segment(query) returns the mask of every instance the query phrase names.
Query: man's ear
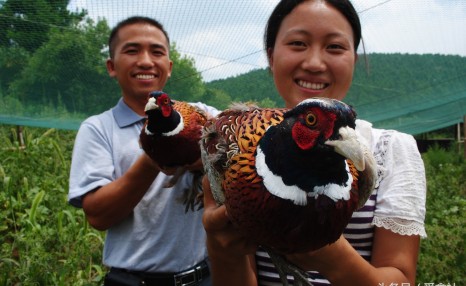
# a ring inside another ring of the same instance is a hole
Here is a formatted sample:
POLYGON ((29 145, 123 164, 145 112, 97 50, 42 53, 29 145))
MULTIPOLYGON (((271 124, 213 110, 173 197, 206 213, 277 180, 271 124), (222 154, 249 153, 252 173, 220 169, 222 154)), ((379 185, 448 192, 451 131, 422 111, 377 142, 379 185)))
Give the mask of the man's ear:
POLYGON ((110 77, 115 77, 116 75, 114 63, 112 59, 110 58, 108 58, 106 62, 106 65, 107 71, 110 77))

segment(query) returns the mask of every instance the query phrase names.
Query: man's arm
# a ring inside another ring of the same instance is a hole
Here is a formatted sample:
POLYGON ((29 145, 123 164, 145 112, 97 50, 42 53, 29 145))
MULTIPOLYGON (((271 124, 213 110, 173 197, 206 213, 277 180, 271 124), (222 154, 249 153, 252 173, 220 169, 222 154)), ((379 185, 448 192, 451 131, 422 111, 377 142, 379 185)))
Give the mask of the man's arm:
POLYGON ((143 154, 139 158, 128 170, 124 175, 112 182, 93 191, 86 194, 83 198, 82 206, 87 219, 91 226, 99 230, 105 230, 118 223, 129 215, 142 198, 160 171, 158 167, 147 155, 143 154))

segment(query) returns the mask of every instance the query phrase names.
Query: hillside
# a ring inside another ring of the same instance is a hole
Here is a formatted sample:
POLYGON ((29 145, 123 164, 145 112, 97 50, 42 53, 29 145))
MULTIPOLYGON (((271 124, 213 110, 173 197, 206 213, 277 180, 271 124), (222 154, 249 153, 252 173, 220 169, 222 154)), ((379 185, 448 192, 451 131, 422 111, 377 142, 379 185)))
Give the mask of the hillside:
MULTIPOLYGON (((370 54, 366 57, 360 56, 356 69, 352 87, 345 101, 354 106, 360 117, 369 120, 377 126, 388 128, 394 128, 414 134, 438 129, 455 124, 462 121, 466 111, 466 57, 441 55, 395 54, 370 54)), ((277 107, 284 106, 274 87, 272 77, 267 69, 259 69, 238 76, 206 83, 207 89, 217 90, 228 95, 234 101, 254 101, 263 106, 277 107)))

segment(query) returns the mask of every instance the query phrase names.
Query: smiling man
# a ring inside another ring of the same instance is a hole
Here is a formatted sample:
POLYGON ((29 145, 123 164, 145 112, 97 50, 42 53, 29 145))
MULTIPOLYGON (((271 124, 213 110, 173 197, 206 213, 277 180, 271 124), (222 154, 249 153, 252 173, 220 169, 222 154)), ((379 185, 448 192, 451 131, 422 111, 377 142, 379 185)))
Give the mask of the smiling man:
MULTIPOLYGON (((173 64, 169 56, 169 37, 160 23, 150 18, 142 17, 131 17, 121 22, 112 30, 109 40, 110 57, 107 61, 107 69, 110 76, 116 79, 121 89, 122 97, 115 107, 103 113, 86 119, 82 124, 77 135, 73 152, 68 200, 73 206, 82 207, 88 221, 95 229, 107 231, 103 257, 104 264, 110 268, 105 281, 105 285, 135 285, 130 281, 144 281, 145 285, 179 285, 190 283, 189 285, 210 285, 209 270, 206 262, 205 233, 201 222, 202 212, 196 211, 185 213, 185 209, 179 199, 192 182, 192 173, 186 172, 172 188, 163 188, 168 176, 140 149, 138 138, 145 119, 144 108, 147 102, 149 92, 163 89, 171 74, 173 64)), ((196 105, 214 116, 218 111, 211 107, 198 103, 196 105)))

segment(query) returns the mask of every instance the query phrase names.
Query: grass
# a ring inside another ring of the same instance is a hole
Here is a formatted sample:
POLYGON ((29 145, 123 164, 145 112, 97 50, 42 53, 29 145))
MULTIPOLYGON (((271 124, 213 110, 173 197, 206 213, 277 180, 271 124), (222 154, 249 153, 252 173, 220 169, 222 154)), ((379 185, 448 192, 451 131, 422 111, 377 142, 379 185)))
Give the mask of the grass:
MULTIPOLYGON (((13 126, 2 125, 0 129, 0 139, 2 143, 0 153, 0 285, 26 286, 31 285, 100 285, 106 270, 101 262, 104 234, 91 228, 86 221, 82 210, 68 206, 67 199, 69 168, 75 132, 51 129, 33 128, 24 128, 24 147, 18 143, 18 130, 13 126)), ((433 148, 423 155, 426 168, 428 189, 426 227, 429 238, 421 240, 421 250, 418 263, 417 283, 447 283, 459 285, 463 281, 466 262, 464 251, 466 211, 466 162, 457 151, 448 151, 438 148, 433 148)))
POLYGON ((105 270, 101 264, 101 255, 104 234, 90 228, 85 219, 82 210, 73 208, 67 204, 68 181, 71 153, 75 132, 58 131, 53 129, 24 128, 24 148, 18 144, 16 128, 2 126, 0 133, 1 142, 4 142, 0 155, 0 202, 1 208, 0 247, 0 285, 95 285, 102 280, 105 270))

